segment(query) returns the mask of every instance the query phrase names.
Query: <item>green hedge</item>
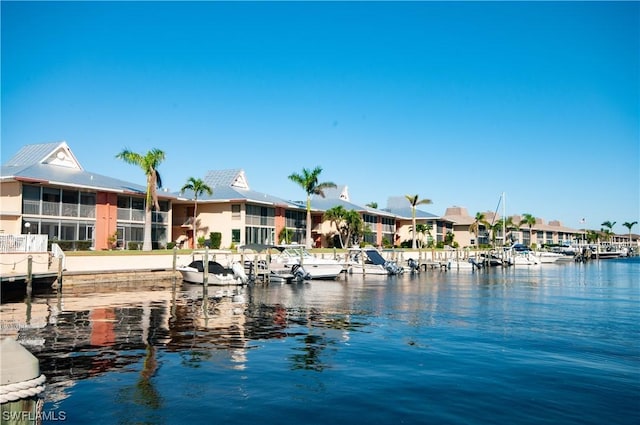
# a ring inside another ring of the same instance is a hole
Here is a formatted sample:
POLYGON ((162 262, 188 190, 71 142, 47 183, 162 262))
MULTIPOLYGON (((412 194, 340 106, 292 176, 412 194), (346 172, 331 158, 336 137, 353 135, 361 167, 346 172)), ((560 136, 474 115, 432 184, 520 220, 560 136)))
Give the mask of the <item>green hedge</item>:
POLYGON ((210 236, 210 247, 213 249, 220 249, 221 241, 222 236, 220 232, 211 232, 209 236, 210 236))
POLYGON ((92 242, 88 240, 65 241, 57 240, 50 240, 48 243, 48 250, 51 251, 51 247, 54 242, 64 251, 87 251, 91 249, 92 242))

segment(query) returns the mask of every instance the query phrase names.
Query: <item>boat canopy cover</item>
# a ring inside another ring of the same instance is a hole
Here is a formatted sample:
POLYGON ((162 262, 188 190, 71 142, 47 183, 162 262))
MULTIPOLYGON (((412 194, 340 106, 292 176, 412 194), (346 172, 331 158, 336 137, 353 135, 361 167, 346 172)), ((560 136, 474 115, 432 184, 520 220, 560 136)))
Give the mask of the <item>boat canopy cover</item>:
MULTIPOLYGON (((219 263, 212 261, 208 261, 208 273, 213 274, 223 275, 228 274, 233 272, 226 268, 219 263)), ((204 272, 203 261, 201 260, 196 260, 189 264, 189 266, 198 270, 198 272, 204 272)))
POLYGON ((371 261, 373 264, 378 265, 384 265, 386 261, 381 255, 378 251, 371 249, 373 250, 365 250, 367 256, 371 261))
POLYGON ((274 245, 264 244, 254 243, 249 244, 243 245, 238 247, 238 249, 243 250, 252 250, 258 252, 266 251, 267 250, 273 248, 278 248, 274 245))

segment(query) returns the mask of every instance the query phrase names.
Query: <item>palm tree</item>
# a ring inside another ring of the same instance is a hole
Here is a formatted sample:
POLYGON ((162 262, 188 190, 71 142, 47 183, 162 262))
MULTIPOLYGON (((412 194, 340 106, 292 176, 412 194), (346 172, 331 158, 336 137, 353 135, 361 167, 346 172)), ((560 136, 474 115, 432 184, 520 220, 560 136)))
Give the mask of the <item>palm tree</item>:
POLYGON ((477 245, 480 246, 479 236, 479 232, 480 224, 485 225, 485 226, 488 224, 486 220, 486 216, 484 213, 478 212, 477 212, 475 216, 474 222, 470 225, 469 230, 471 232, 475 234, 476 235, 477 245))
POLYGON ((610 240, 612 235, 614 234, 612 230, 616 222, 606 221, 600 224, 608 229, 604 230, 606 229, 601 229, 604 235, 605 240, 610 240))
POLYGON ((342 236, 342 230, 343 224, 342 224, 345 219, 347 212, 345 208, 339 205, 325 211, 323 218, 323 220, 327 220, 334 224, 337 230, 339 238, 340 244, 340 248, 344 248, 344 242, 342 236))
MULTIPOLYGON (((419 236, 420 234, 420 245, 423 249, 426 245, 424 240, 427 233, 429 233, 429 237, 430 235, 431 225, 423 224, 416 224, 416 231, 419 236)), ((427 239, 427 244, 428 242, 428 237, 427 239)))
POLYGON ((601 223, 601 227, 602 226, 606 227, 609 231, 609 233, 612 233, 612 230, 615 224, 616 224, 615 220, 614 222, 608 221, 604 221, 606 222, 601 223))
POLYGON ((337 187, 335 183, 329 182, 318 183, 318 177, 322 170, 321 166, 316 166, 312 171, 303 167, 302 174, 294 173, 288 176, 289 179, 301 186, 307 195, 306 208, 307 212, 306 225, 306 244, 307 248, 311 248, 312 244, 311 237, 311 195, 319 195, 324 198, 324 190, 328 188, 335 188, 337 187))
MULTIPOLYGON (((513 220, 513 217, 508 217, 506 220, 505 227, 506 231, 509 235, 509 238, 511 242, 515 242, 515 236, 513 235, 513 231, 516 230, 520 231, 520 227, 519 223, 515 223, 513 220)), ((506 234, 505 236, 505 245, 506 243, 506 234)))
POLYGON ((532 214, 524 213, 520 222, 520 225, 526 224, 529 228, 530 234, 529 246, 533 242, 532 233, 532 228, 536 223, 536 218, 532 214))
POLYGON ((594 243, 598 242, 599 238, 599 235, 597 231, 591 230, 587 230, 586 233, 586 239, 588 243, 594 243))
POLYGON ((294 233, 291 229, 284 227, 279 233, 278 237, 279 243, 284 244, 290 244, 292 240, 294 233))
MULTIPOLYGON (((503 245, 507 245, 507 234, 513 229, 518 227, 513 221, 513 217, 503 217, 497 221, 494 231, 504 230, 504 234, 502 235, 503 241, 503 245)), ((495 241, 495 235, 494 238, 495 241)))
POLYGON ((423 204, 432 204, 432 201, 429 199, 419 199, 419 195, 405 195, 406 199, 408 200, 411 205, 412 209, 412 249, 416 249, 416 206, 423 204))
POLYGON ((161 150, 155 148, 143 155, 131 151, 126 148, 115 156, 127 163, 139 166, 145 173, 147 180, 145 204, 145 221, 142 251, 152 251, 152 240, 151 236, 152 224, 152 208, 155 207, 156 211, 160 209, 158 202, 157 189, 162 187, 162 183, 160 175, 157 169, 159 165, 165 158, 165 153, 161 150))
POLYGON ((197 231, 197 205, 198 197, 204 193, 211 195, 213 194, 213 190, 202 180, 198 178, 190 177, 185 185, 181 188, 181 192, 188 190, 193 191, 194 195, 194 201, 193 228, 193 244, 192 248, 196 249, 197 231))
POLYGON ((372 202, 365 204, 365 206, 375 209, 379 208, 378 207, 378 206, 377 202, 373 201, 375 202, 372 202))
POLYGON ((631 228, 639 222, 635 221, 633 222, 625 222, 622 224, 623 226, 628 228, 629 232, 629 239, 628 241, 630 247, 631 243, 631 228))
POLYGON ((359 213, 353 209, 348 211, 347 211, 344 218, 345 224, 346 237, 345 238, 347 245, 355 241, 351 239, 358 239, 359 242, 359 236, 364 235, 365 230, 364 223, 359 213))

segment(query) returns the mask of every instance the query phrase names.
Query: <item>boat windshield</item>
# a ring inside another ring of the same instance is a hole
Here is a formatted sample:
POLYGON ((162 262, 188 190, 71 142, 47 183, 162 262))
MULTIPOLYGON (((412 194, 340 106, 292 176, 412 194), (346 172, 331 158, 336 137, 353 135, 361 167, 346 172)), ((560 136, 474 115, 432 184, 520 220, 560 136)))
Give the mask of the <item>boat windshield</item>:
POLYGON ((311 257, 311 254, 303 247, 288 247, 283 250, 283 254, 287 255, 287 256, 295 258, 306 257, 311 257))

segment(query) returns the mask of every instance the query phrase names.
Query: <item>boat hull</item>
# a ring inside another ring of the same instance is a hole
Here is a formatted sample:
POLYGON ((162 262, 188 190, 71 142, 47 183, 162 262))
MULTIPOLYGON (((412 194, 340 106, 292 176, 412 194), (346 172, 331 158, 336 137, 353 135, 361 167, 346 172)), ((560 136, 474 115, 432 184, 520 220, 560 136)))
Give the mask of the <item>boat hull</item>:
POLYGON ((344 268, 341 264, 336 262, 337 263, 304 263, 303 267, 311 279, 326 280, 330 280, 335 279, 342 273, 344 268))
POLYGON ((351 274, 387 275, 392 274, 382 266, 378 265, 371 265, 370 267, 366 265, 364 267, 361 265, 355 264, 349 266, 348 271, 351 274))
POLYGON ((554 263, 564 256, 563 254, 548 252, 537 252, 536 255, 542 264, 550 264, 554 263))
POLYGON ((468 261, 460 260, 450 260, 447 265, 449 269, 460 270, 472 270, 476 267, 478 267, 473 262, 466 260, 468 261))
MULTIPOLYGON (((247 277, 241 265, 235 262, 231 268, 226 268, 219 264, 213 261, 209 261, 206 276, 206 281, 207 285, 244 285, 247 281, 247 277)), ((191 261, 189 265, 176 268, 181 274, 183 281, 190 283, 201 284, 205 284, 205 268, 202 260, 191 261)))
MULTIPOLYGON (((243 285, 243 283, 240 279, 233 275, 229 275, 209 274, 207 277, 207 285, 213 286, 243 285)), ((181 273, 183 281, 190 283, 200 284, 204 284, 204 273, 196 270, 184 267, 186 268, 176 268, 181 273)))

